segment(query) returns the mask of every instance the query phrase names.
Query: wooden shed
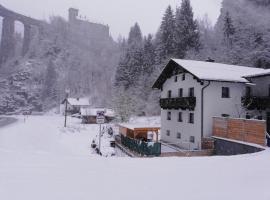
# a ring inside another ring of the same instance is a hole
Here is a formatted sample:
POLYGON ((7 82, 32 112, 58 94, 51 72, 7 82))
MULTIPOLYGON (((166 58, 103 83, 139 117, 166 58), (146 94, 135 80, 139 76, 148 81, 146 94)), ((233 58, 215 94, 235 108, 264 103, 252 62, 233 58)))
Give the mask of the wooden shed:
POLYGON ((158 142, 160 139, 160 125, 156 125, 138 124, 119 124, 119 133, 124 136, 127 137, 134 139, 146 141, 151 141, 158 142))

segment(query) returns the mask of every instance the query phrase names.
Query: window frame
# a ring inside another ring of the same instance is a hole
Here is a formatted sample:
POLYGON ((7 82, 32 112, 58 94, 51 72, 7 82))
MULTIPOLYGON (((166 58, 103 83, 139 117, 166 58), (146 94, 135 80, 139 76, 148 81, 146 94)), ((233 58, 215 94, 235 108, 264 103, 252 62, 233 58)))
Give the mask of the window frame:
POLYGON ((170 137, 170 130, 166 130, 166 136, 170 137))
POLYGON ((268 86, 268 97, 270 97, 270 83, 268 86))
POLYGON ((184 72, 182 75, 182 81, 185 81, 186 79, 186 74, 184 72))
POLYGON ((183 112, 179 112, 178 115, 178 122, 183 122, 183 112))
POLYGON ((178 97, 181 98, 183 97, 183 88, 179 88, 178 91, 178 97))
POLYGON ((221 97, 225 99, 228 98, 230 98, 230 87, 222 87, 222 92, 221 97))
POLYGON ((189 142, 194 144, 195 142, 195 136, 190 136, 189 141, 189 142))
POLYGON ((194 97, 195 95, 195 89, 196 88, 192 87, 190 88, 189 89, 189 97, 194 97))
POLYGON ((172 90, 168 90, 167 94, 167 98, 172 98, 172 90))
POLYGON ((195 117, 194 113, 189 113, 189 124, 194 124, 195 122, 195 117))
POLYGON ((171 115, 172 117, 172 115, 170 111, 168 111, 167 114, 167 121, 171 121, 172 119, 171 115))
POLYGON ((252 96, 252 90, 251 86, 246 86, 245 93, 246 96, 248 97, 252 96))

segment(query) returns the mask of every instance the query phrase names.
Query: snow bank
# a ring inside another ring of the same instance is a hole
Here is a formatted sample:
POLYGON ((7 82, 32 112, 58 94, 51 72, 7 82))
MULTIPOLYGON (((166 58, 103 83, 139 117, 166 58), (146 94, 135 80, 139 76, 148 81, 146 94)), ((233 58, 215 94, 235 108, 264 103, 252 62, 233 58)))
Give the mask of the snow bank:
POLYGON ((22 117, 18 123, 0 130, 0 199, 7 200, 87 200, 92 199, 109 200, 119 200, 126 199, 130 200, 149 199, 162 200, 166 199, 205 200, 217 200, 239 199, 252 200, 256 199, 265 200, 270 200, 269 184, 270 176, 269 172, 270 166, 270 150, 250 155, 223 157, 181 158, 155 158, 151 159, 113 158, 98 157, 90 152, 90 140, 96 136, 98 129, 98 125, 80 125, 78 120, 68 118, 69 128, 63 129, 63 117, 52 116, 38 117, 29 117, 24 124, 22 117))

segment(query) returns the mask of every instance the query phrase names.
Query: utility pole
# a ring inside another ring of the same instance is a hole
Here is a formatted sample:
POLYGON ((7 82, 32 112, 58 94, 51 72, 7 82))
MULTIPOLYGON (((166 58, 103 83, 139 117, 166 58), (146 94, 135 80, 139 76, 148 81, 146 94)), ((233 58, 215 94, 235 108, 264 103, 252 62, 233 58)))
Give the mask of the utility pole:
POLYGON ((99 151, 101 154, 101 130, 102 132, 101 124, 98 125, 100 125, 99 138, 99 151))
POLYGON ((66 129, 67 123, 67 111, 68 101, 69 91, 67 88, 66 93, 65 106, 65 117, 64 126, 66 129))

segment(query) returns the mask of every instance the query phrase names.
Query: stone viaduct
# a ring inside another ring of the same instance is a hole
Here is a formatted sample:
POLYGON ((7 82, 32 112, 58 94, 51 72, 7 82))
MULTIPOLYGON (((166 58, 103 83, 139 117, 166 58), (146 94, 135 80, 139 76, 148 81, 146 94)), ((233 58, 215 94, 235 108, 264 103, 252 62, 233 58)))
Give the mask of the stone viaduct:
POLYGON ((0 6, 0 16, 3 17, 2 26, 2 36, 0 48, 0 66, 8 60, 8 59, 13 57, 15 53, 15 21, 17 21, 21 22, 24 26, 24 35, 22 51, 22 56, 24 56, 28 51, 30 46, 31 38, 31 28, 34 26, 40 29, 43 23, 44 22, 22 15, 7 9, 1 5, 0 6))

